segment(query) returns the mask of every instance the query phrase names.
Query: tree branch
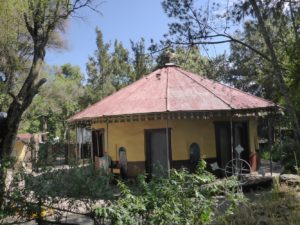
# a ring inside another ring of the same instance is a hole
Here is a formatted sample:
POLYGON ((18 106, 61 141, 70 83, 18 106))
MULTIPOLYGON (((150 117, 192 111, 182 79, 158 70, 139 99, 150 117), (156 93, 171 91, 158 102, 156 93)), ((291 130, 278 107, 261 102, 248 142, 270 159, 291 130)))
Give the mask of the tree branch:
POLYGON ((17 97, 10 91, 8 91, 7 94, 11 97, 19 104, 21 103, 19 102, 17 97))
POLYGON ((33 29, 30 24, 28 20, 28 17, 26 13, 24 13, 24 16, 23 14, 25 23, 27 29, 31 36, 35 35, 34 34, 33 29))
POLYGON ((35 84, 34 89, 38 91, 41 86, 48 81, 47 80, 46 78, 41 78, 43 79, 40 79, 36 85, 35 84))

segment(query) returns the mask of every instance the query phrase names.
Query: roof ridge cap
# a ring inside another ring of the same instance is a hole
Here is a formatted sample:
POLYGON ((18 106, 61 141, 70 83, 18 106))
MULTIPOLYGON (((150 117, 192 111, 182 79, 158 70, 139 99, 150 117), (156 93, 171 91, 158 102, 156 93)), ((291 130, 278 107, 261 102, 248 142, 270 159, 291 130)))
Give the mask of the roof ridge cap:
POLYGON ((169 68, 166 68, 166 112, 170 111, 169 110, 168 104, 169 100, 168 102, 168 96, 169 82, 169 68))

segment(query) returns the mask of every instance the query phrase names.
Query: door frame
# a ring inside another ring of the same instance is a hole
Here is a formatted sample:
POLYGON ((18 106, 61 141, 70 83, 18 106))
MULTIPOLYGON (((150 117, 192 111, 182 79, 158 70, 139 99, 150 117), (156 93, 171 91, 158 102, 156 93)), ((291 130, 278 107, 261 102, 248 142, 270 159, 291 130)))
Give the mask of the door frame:
MULTIPOLYGON (((103 155, 105 151, 106 142, 105 144, 105 129, 103 128, 99 128, 101 129, 93 129, 91 130, 91 134, 92 138, 91 136, 92 142, 91 140, 92 144, 91 142, 92 150, 92 162, 96 161, 95 160, 94 144, 93 141, 93 132, 95 132, 100 131, 98 132, 102 134, 102 149, 103 147, 102 152, 103 155)), ((97 149, 99 145, 97 143, 97 149)), ((100 154, 100 149, 99 152, 100 154)), ((98 141, 98 138, 97 139, 98 141)))
MULTIPOLYGON (((151 177, 152 172, 151 165, 152 161, 151 160, 151 154, 150 137, 151 133, 162 131, 166 132, 166 128, 156 128, 154 129, 144 129, 144 134, 145 152, 145 170, 147 174, 151 177)), ((168 128, 168 134, 167 136, 169 140, 168 139, 169 155, 169 162, 170 170, 172 167, 172 156, 171 137, 171 128, 168 128)))
MULTIPOLYGON (((250 147, 249 128, 249 123, 247 120, 243 120, 241 121, 236 121, 232 122, 232 133, 231 135, 230 121, 216 121, 214 122, 215 134, 216 154, 217 161, 220 166, 221 160, 221 155, 220 150, 221 152, 220 143, 220 142, 218 138, 219 136, 219 130, 216 128, 219 126, 227 126, 225 127, 229 129, 230 138, 232 134, 232 137, 234 142, 235 132, 234 126, 238 124, 242 124, 244 126, 246 134, 241 138, 245 139, 245 151, 246 153, 241 155, 240 157, 248 162, 249 162, 250 147), (247 154, 247 156, 246 157, 241 156, 243 155, 244 155, 247 154)), ((229 141, 230 143, 230 148, 231 150, 231 146, 235 144, 233 143, 231 143, 231 137, 229 141)), ((235 157, 231 155, 231 153, 230 151, 231 158, 233 158, 235 157)))

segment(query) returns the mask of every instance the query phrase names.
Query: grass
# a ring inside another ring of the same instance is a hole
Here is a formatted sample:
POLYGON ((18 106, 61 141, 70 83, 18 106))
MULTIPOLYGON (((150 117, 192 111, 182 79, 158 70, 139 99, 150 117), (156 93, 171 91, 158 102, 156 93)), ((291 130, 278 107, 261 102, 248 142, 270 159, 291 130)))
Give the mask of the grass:
POLYGON ((273 189, 269 191, 265 191, 258 193, 252 193, 247 196, 249 200, 236 209, 233 215, 229 217, 225 223, 233 225, 294 225, 298 225, 300 220, 300 191, 285 185, 277 185, 273 189))

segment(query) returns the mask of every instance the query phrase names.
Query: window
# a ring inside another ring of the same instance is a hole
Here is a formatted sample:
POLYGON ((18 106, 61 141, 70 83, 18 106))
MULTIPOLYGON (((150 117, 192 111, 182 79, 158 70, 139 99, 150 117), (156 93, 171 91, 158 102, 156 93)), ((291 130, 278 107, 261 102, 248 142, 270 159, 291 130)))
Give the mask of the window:
POLYGON ((91 147, 90 143, 85 143, 81 145, 81 159, 87 159, 91 157, 91 147))
POLYGON ((91 158, 91 130, 87 128, 83 127, 77 127, 77 141, 79 148, 79 156, 82 160, 83 159, 91 158))
POLYGON ((189 150, 190 156, 190 161, 191 163, 196 164, 199 162, 200 158, 200 148, 198 144, 196 143, 192 143, 190 146, 189 150))

